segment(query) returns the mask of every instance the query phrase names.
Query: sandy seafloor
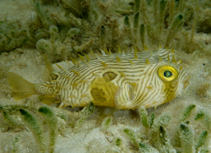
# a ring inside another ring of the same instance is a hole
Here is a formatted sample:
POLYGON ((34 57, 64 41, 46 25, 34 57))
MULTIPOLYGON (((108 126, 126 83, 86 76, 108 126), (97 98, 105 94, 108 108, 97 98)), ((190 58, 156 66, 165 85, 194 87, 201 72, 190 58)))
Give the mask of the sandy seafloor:
MULTIPOLYGON (((92 153, 111 152, 125 152, 129 153, 132 152, 139 152, 133 148, 128 138, 123 131, 123 129, 128 128, 133 130, 138 134, 141 130, 141 134, 145 130, 140 121, 137 111, 127 110, 118 110, 113 115, 113 124, 108 128, 106 132, 102 130, 101 126, 102 120, 96 113, 85 121, 84 125, 75 134, 72 129, 66 125, 65 121, 59 119, 59 133, 55 147, 55 153, 83 153, 88 152, 92 153), (122 139, 122 144, 119 148, 115 144, 115 140, 118 138, 122 139)), ((211 88, 209 87, 203 96, 197 94, 200 87, 203 88, 203 84, 211 84, 210 66, 211 57, 207 57, 197 51, 192 54, 182 53, 183 59, 182 67, 191 75, 190 84, 185 92, 172 101, 156 108, 147 109, 149 114, 154 113, 158 116, 162 113, 171 114, 171 120, 166 128, 169 133, 171 140, 174 141, 174 137, 178 131, 179 127, 179 121, 184 108, 191 104, 196 104, 196 108, 192 113, 193 118, 194 118, 198 110, 202 110, 209 114, 211 109, 211 88)), ((0 104, 14 104, 33 105, 36 107, 38 100, 37 96, 33 96, 16 102, 12 97, 10 88, 9 88, 5 74, 9 70, 20 75, 29 81, 35 83, 41 82, 41 78, 44 67, 44 57, 35 49, 15 49, 17 50, 7 53, 0 53, 0 65, 1 69, 0 76, 0 104)), ((11 130, 1 126, 0 135, 0 153, 9 153, 14 151, 22 153, 27 153, 29 152, 34 153, 38 152, 38 148, 31 133, 28 128, 15 130, 11 130), (15 137, 19 137, 18 141, 14 144, 15 137)), ((20 1, 16 0, 0 0, 0 18, 2 19, 7 15, 7 19, 12 21, 17 19, 24 23, 29 19, 34 11, 29 1, 25 0, 20 1)), ((211 36, 206 34, 196 34, 194 38, 196 42, 201 43, 208 42, 207 48, 211 48, 211 36)), ((194 121, 194 119, 190 119, 192 122, 192 126, 196 134, 198 134, 204 129, 204 125, 203 121, 194 121)), ((73 115, 74 113, 67 110, 60 110, 55 108, 53 109, 59 113, 73 115)), ((208 135, 210 145, 209 149, 211 152, 211 136, 208 135)), ((105 109, 104 112, 109 111, 109 109, 105 109)))

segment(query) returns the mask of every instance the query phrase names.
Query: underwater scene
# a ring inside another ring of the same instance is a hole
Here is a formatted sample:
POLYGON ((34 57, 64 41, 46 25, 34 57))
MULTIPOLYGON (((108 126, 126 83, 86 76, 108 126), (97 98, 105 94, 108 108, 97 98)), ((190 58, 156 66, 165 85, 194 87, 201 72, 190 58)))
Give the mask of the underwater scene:
POLYGON ((0 0, 0 153, 139 153, 207 153, 211 152, 211 46, 211 1, 207 0, 0 0))

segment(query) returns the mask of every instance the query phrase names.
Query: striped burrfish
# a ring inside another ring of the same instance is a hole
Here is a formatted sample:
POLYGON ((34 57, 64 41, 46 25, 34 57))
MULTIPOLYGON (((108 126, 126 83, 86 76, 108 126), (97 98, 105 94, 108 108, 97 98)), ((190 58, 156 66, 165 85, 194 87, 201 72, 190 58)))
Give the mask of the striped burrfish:
POLYGON ((34 84, 27 81, 13 72, 8 72, 7 76, 9 84, 12 89, 14 99, 18 100, 35 94, 40 95, 42 102, 49 105, 55 102, 60 102, 60 108, 68 106, 75 107, 82 107, 87 105, 91 102, 98 106, 114 107, 118 109, 136 109, 142 106, 149 107, 156 107, 167 102, 170 102, 188 86, 190 77, 179 65, 180 62, 176 60, 175 54, 173 50, 160 48, 158 51, 146 51, 138 52, 136 48, 129 52, 123 51, 119 48, 117 53, 113 53, 105 49, 101 50, 101 53, 96 53, 90 52, 90 54, 83 56, 79 55, 79 60, 72 59, 72 61, 65 61, 69 67, 63 66, 59 63, 52 66, 47 57, 43 77, 43 83, 38 84, 34 84), (58 69, 54 69, 56 65, 58 69))

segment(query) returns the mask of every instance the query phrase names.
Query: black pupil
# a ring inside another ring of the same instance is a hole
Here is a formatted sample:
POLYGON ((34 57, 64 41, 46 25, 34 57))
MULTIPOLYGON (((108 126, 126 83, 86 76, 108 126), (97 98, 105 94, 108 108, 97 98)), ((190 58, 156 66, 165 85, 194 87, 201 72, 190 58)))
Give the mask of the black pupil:
POLYGON ((167 78, 172 76, 172 72, 171 72, 167 70, 164 72, 164 76, 167 77, 167 78))

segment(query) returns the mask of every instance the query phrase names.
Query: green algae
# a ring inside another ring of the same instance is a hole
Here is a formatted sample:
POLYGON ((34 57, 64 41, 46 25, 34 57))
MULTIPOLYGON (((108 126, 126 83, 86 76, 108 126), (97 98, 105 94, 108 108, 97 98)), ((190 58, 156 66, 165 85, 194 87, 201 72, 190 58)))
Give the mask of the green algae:
POLYGON ((182 114, 182 119, 180 120, 184 121, 187 120, 187 119, 190 115, 192 111, 196 106, 197 105, 191 105, 187 107, 186 108, 184 111, 183 116, 182 114))
MULTIPOLYGON (((49 152, 53 153, 54 152, 55 142, 58 134, 57 131, 58 128, 57 125, 58 122, 56 117, 51 108, 45 106, 41 107, 37 110, 36 108, 20 106, 21 105, 10 105, 6 106, 1 106, 0 112, 2 110, 2 114, 6 122, 9 123, 10 129, 14 129, 19 128, 25 126, 31 131, 40 152, 49 152), (21 120, 19 121, 22 123, 17 123, 14 118, 13 116, 20 116, 21 120), (47 135, 45 132, 45 127, 46 128, 50 131, 47 135), (47 124, 44 123, 46 122, 47 124)), ((23 138, 17 137, 13 143, 13 149, 11 150, 17 151, 18 149, 17 143, 23 138)), ((23 140, 21 140, 21 141, 25 141, 23 140)))
POLYGON ((147 128, 148 127, 148 123, 147 112, 145 108, 146 107, 141 107, 139 111, 140 116, 142 124, 147 128))
POLYGON ((195 151, 194 145, 195 145, 194 137, 194 133, 192 129, 189 125, 181 123, 180 126, 180 137, 182 152, 187 153, 194 153, 195 151))
POLYGON ((117 138, 116 141, 116 146, 120 146, 122 144, 122 140, 119 138, 117 138))
POLYGON ((39 123, 37 118, 30 112, 23 109, 21 109, 19 110, 25 123, 27 126, 32 132, 35 139, 35 140, 40 148, 41 152, 44 152, 46 148, 45 148, 46 146, 44 144, 44 133, 40 123, 39 123))
MULTIPOLYGON (((117 52, 117 44, 121 47, 129 46, 136 46, 140 52, 143 50, 145 46, 150 46, 154 44, 153 48, 158 46, 159 44, 168 47, 174 47, 175 45, 174 38, 177 32, 185 29, 184 23, 189 25, 193 24, 190 36, 189 41, 180 44, 181 47, 185 47, 185 51, 189 52, 192 44, 193 44, 193 35, 195 31, 197 20, 193 22, 190 19, 191 14, 195 14, 201 9, 193 7, 190 12, 189 10, 192 5, 198 5, 198 2, 186 1, 177 1, 155 0, 152 4, 152 1, 142 1, 138 0, 123 2, 115 1, 116 5, 109 5, 109 1, 101 1, 97 2, 92 0, 90 1, 86 0, 82 1, 71 0, 53 1, 51 2, 39 0, 34 0, 32 1, 36 14, 24 27, 31 27, 29 28, 13 28, 10 26, 4 30, 5 21, 1 22, 3 25, 0 24, 0 29, 3 28, 3 32, 0 36, 0 41, 1 51, 10 51, 23 46, 26 44, 31 47, 36 47, 40 51, 47 54, 52 62, 58 62, 66 59, 77 58, 79 54, 87 53, 91 50, 98 52, 100 48, 105 48, 113 52, 117 52), (75 34, 75 29, 82 32, 75 34), (128 25, 124 27, 120 26, 123 24, 128 25), (136 34, 140 32, 140 36, 136 34)), ((204 3, 199 3, 199 5, 204 5, 204 3)), ((181 34, 176 36, 183 37, 181 34)), ((13 26, 18 24, 14 22, 13 26)), ((23 26, 20 23, 19 26, 23 26)))
MULTIPOLYGON (((156 118, 154 113, 153 113, 149 116, 147 115, 148 120, 149 124, 146 124, 147 122, 142 122, 142 126, 143 126, 148 129, 147 130, 148 140, 140 139, 139 140, 139 135, 142 135, 147 134, 137 131, 139 132, 134 132, 133 130, 129 129, 128 128, 123 130, 127 135, 129 139, 133 146, 143 152, 149 152, 153 150, 155 152, 176 152, 193 153, 196 151, 200 151, 198 150, 205 152, 207 151, 208 143, 207 145, 208 139, 208 132, 207 130, 203 130, 200 134, 196 134, 192 121, 196 119, 194 119, 194 115, 195 114, 191 113, 194 108, 197 109, 196 105, 189 105, 184 109, 184 113, 180 115, 182 119, 180 124, 176 127, 175 126, 175 130, 178 130, 178 135, 175 135, 174 141, 175 139, 178 143, 176 147, 174 142, 173 144, 172 142, 172 138, 170 138, 170 134, 167 132, 169 131, 168 127, 171 123, 171 117, 167 114, 164 113, 157 117, 156 118), (188 117, 190 121, 186 121, 188 117), (139 146, 136 145, 139 144, 139 146), (185 121, 187 122, 182 122, 185 121)), ((143 107, 140 109, 143 111, 139 111, 140 115, 147 110, 143 107)), ((205 125, 207 124, 206 122, 205 125)))
POLYGON ((204 118, 205 113, 203 111, 199 111, 196 116, 195 119, 196 120, 198 120, 202 118, 203 116, 204 118))
POLYGON ((49 153, 53 153, 54 152, 54 148, 57 135, 57 130, 58 126, 57 124, 58 122, 56 117, 52 110, 48 107, 40 107, 38 110, 43 116, 45 119, 48 125, 49 131, 49 145, 48 147, 49 153))
POLYGON ((198 141, 197 141, 195 146, 196 150, 197 152, 201 146, 202 147, 207 141, 208 133, 208 132, 209 131, 203 131, 199 136, 198 141))
POLYGON ((125 134, 126 133, 129 138, 131 142, 134 147, 139 148, 139 144, 137 139, 136 136, 136 135, 132 130, 128 129, 125 129, 123 130, 125 134))

